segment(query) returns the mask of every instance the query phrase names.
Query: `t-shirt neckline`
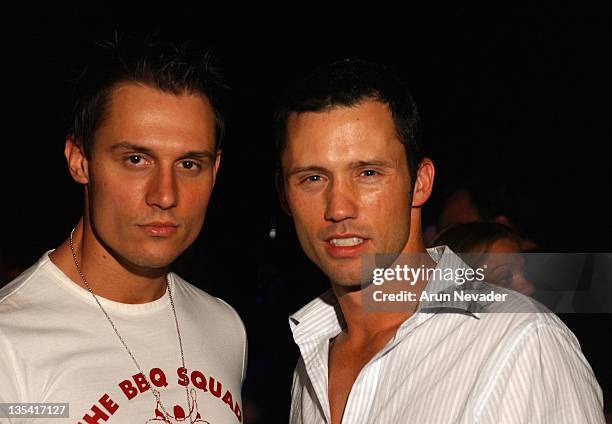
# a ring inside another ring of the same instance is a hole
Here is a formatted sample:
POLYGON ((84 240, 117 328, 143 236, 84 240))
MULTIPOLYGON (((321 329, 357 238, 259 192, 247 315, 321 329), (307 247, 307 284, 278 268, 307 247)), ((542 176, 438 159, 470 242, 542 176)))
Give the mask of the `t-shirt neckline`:
MULTIPOLYGON (((61 287, 70 293, 97 308, 99 308, 96 301, 90 292, 72 280, 50 259, 49 254, 54 250, 49 250, 42 256, 40 264, 41 268, 45 268, 55 277, 54 281, 61 287)), ((166 308, 170 308, 170 303, 167 289, 160 298, 150 302, 139 304, 133 304, 118 302, 96 295, 105 310, 114 312, 134 314, 154 312, 166 308)), ((170 288, 173 292, 176 301, 175 279, 173 273, 168 273, 168 280, 170 288)))

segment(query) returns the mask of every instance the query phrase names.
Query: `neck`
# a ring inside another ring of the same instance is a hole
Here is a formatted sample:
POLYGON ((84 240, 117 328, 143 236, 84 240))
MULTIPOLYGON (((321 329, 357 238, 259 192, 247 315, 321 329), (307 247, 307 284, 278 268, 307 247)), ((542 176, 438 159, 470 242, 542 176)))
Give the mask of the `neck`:
MULTIPOLYGON (((73 234, 73 244, 75 255, 82 273, 92 291, 98 296, 117 302, 133 304, 146 303, 156 300, 164 295, 166 288, 166 269, 142 270, 121 262, 102 245, 89 226, 81 219, 73 234)), ((68 238, 54 251, 50 255, 51 261, 66 274, 74 282, 87 290, 86 286, 77 270, 68 238)))
POLYGON ((413 314, 412 310, 397 312, 375 312, 364 307, 364 296, 369 294, 363 293, 374 286, 361 290, 357 290, 349 288, 332 283, 332 288, 336 296, 346 323, 346 336, 356 341, 361 341, 366 344, 380 335, 396 329, 413 314))

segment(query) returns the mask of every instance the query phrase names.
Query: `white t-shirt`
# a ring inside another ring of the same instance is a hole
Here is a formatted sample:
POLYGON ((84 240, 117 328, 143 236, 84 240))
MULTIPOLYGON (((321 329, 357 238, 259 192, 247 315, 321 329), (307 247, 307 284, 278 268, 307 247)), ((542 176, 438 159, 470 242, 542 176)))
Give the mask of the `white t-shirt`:
POLYGON ((69 418, 14 420, 0 417, 0 422, 105 423, 193 422, 216 424, 224 423, 233 424, 242 422, 241 387, 246 369, 246 335, 244 325, 235 311, 224 302, 187 283, 175 274, 169 274, 169 281, 176 309, 184 351, 186 374, 182 368, 176 327, 167 291, 160 299, 144 304, 125 304, 99 298, 151 384, 159 390, 162 404, 170 417, 165 415, 103 313, 89 292, 72 281, 50 260, 47 252, 34 266, 0 290, 0 403, 69 403, 69 418), (190 399, 187 407, 186 381, 190 399))

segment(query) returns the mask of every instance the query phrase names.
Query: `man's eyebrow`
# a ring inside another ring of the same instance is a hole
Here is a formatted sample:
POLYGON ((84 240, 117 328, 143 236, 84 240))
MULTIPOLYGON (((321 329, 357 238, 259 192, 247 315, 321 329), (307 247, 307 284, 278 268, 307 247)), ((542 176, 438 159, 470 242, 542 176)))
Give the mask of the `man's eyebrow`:
POLYGON ((372 159, 370 160, 366 160, 354 161, 350 163, 349 162, 349 167, 353 168, 357 168, 371 166, 392 167, 394 166, 393 162, 381 159, 372 159))
POLYGON ((190 158, 201 159, 206 159, 213 160, 216 156, 211 152, 207 150, 203 150, 201 151, 189 151, 183 154, 178 158, 181 159, 186 159, 190 158))
MULTIPOLYGON (((154 156, 154 152, 150 148, 129 142, 125 141, 113 145, 108 149, 112 151, 121 150, 129 150, 133 151, 140 152, 154 156)), ((208 159, 213 160, 215 156, 211 151, 207 150, 202 150, 200 151, 189 151, 182 154, 179 159, 195 158, 196 159, 208 159)))
POLYGON ((313 172, 324 173, 328 172, 326 168, 320 166, 312 165, 306 165, 304 166, 300 166, 292 168, 287 174, 287 177, 289 177, 299 173, 309 172, 313 172))
POLYGON ((123 141, 110 146, 109 149, 110 151, 123 150, 131 150, 144 153, 151 154, 153 153, 152 150, 144 146, 138 145, 127 141, 123 141))

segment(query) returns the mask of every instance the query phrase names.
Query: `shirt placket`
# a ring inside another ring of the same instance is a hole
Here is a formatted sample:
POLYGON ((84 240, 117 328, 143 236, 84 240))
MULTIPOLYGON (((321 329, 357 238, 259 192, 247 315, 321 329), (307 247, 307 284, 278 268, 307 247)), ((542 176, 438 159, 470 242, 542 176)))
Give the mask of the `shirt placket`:
POLYGON ((379 355, 362 369, 354 383, 349 394, 343 415, 342 424, 361 424, 367 422, 372 408, 379 380, 381 368, 381 361, 379 355))
POLYGON ((360 424, 368 422, 377 416, 381 399, 376 398, 380 395, 377 390, 379 381, 383 378, 383 373, 393 372, 388 368, 393 362, 388 355, 396 346, 408 337, 417 328, 426 321, 432 317, 432 314, 417 314, 410 318, 400 327, 395 335, 380 352, 378 352, 362 370, 357 378, 349 395, 342 422, 342 424, 360 424))

